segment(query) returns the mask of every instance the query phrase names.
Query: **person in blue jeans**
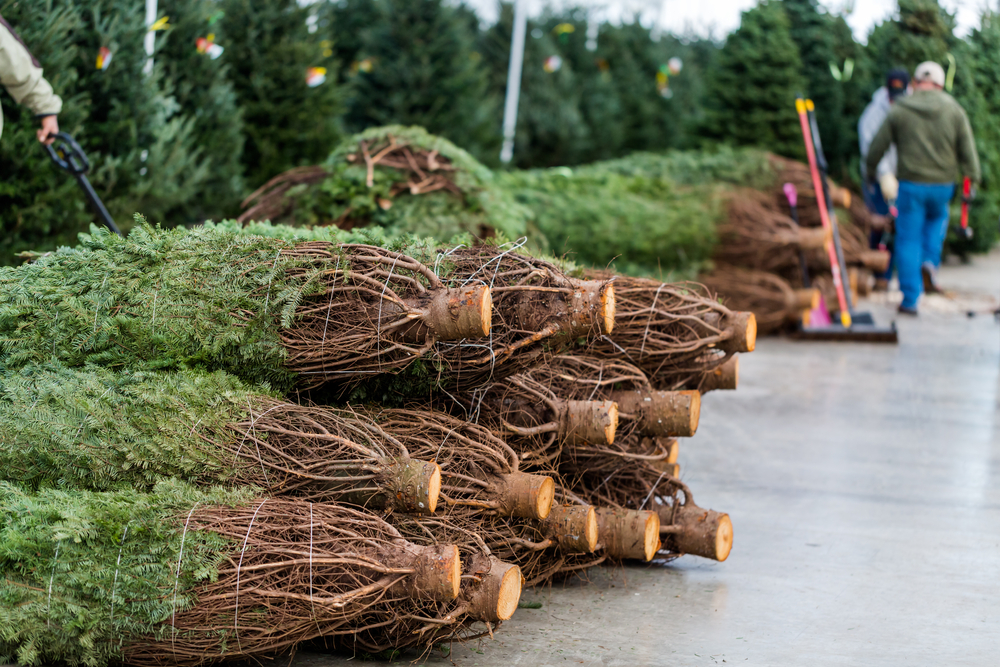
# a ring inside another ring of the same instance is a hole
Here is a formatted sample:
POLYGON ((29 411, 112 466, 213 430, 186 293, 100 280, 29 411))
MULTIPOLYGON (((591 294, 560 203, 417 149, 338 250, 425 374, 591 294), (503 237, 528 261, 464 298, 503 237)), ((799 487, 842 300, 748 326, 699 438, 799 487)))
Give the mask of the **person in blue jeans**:
POLYGON ((916 315, 925 284, 936 286, 936 274, 947 229, 950 202, 958 176, 968 176, 975 185, 980 180, 980 168, 973 135, 967 116, 959 104, 944 91, 945 76, 943 68, 935 62, 924 62, 916 68, 913 78, 914 94, 896 101, 872 142, 866 161, 867 174, 874 174, 879 161, 890 145, 895 144, 897 151, 897 171, 899 190, 896 202, 898 214, 895 224, 895 261, 903 298, 898 311, 903 314, 916 315))

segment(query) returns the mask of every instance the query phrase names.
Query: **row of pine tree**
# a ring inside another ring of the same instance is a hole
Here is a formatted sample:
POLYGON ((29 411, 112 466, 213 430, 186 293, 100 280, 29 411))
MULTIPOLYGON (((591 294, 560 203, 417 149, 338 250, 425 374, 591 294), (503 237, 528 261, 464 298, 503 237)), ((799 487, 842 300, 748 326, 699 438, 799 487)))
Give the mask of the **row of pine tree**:
MULTIPOLYGON (((498 22, 485 26, 469 8, 444 0, 324 0, 303 6, 295 0, 159 0, 164 25, 156 33, 155 67, 146 74, 144 3, 133 0, 0 0, 0 13, 21 32, 65 102, 60 122, 89 151, 94 167, 91 179, 115 216, 126 220, 134 210, 172 225, 231 217, 247 193, 287 168, 321 162, 345 133, 391 123, 421 125, 465 148, 487 164, 496 167, 514 9, 502 2, 498 22), (96 61, 102 49, 111 53, 111 63, 96 61)), ((581 164, 635 152, 751 144, 796 158, 803 152, 792 100, 800 91, 814 98, 825 147, 835 176, 845 181, 857 178, 856 120, 888 69, 932 59, 955 68, 954 93, 970 113, 984 164, 986 206, 1000 210, 1000 194, 990 195, 994 181, 1000 184, 1000 70, 995 63, 1000 43, 1000 21, 990 12, 966 40, 954 36, 955 19, 934 0, 900 0, 896 16, 873 29, 866 46, 856 41, 843 17, 826 12, 816 0, 762 0, 724 41, 653 34, 637 21, 591 26, 586 8, 552 9, 529 21, 514 166, 523 168, 581 164)), ((11 261, 15 252, 70 242, 92 216, 71 180, 48 164, 30 131, 37 122, 0 92, 7 125, 0 146, 0 262, 11 261)))

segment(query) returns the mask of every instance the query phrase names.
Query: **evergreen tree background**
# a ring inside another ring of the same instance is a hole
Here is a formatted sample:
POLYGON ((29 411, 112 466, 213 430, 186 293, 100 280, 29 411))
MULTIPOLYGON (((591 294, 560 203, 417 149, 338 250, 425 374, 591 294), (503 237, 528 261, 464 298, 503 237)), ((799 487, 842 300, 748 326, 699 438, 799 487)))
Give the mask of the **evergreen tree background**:
POLYGON ((709 74, 707 83, 705 119, 702 126, 702 135, 710 141, 730 143, 739 146, 758 146, 782 155, 799 158, 804 155, 803 141, 794 103, 796 94, 804 89, 805 81, 801 74, 802 67, 798 49, 791 36, 788 18, 780 2, 764 0, 758 6, 743 13, 740 27, 726 39, 709 74))
POLYGON ((248 187, 255 188, 274 176, 292 167, 321 162, 343 135, 341 124, 344 93, 336 84, 337 63, 331 50, 323 48, 321 30, 310 32, 306 22, 316 7, 300 7, 296 0, 217 0, 218 9, 224 12, 225 51, 221 59, 227 65, 245 127, 245 142, 242 161, 248 187), (311 88, 306 85, 307 70, 311 67, 324 67, 328 70, 326 83, 311 88))
POLYGON ((197 39, 214 35, 214 42, 225 48, 229 45, 224 12, 215 0, 159 0, 159 10, 170 19, 171 28, 158 37, 156 62, 160 64, 183 114, 193 120, 192 133, 196 143, 208 163, 208 174, 203 188, 180 212, 179 218, 185 222, 195 223, 210 219, 220 220, 237 210, 245 190, 242 161, 245 129, 240 106, 230 76, 230 68, 225 57, 214 59, 197 50, 197 39))
POLYGON ((328 25, 322 31, 338 47, 352 89, 345 118, 348 128, 356 132, 368 127, 394 124, 422 126, 432 133, 438 134, 475 153, 499 151, 495 119, 496 101, 486 95, 487 84, 481 56, 475 49, 476 32, 469 19, 472 13, 439 0, 345 0, 330 6, 328 25))

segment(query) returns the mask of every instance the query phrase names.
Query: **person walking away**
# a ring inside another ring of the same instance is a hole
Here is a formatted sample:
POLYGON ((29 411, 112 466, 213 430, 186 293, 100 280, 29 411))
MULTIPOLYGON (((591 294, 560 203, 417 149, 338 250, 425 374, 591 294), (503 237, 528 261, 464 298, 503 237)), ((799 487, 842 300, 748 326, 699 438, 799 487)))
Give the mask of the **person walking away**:
POLYGON ((928 274, 931 283, 935 280, 947 226, 950 201, 953 195, 957 176, 967 176, 977 185, 980 178, 980 168, 972 131, 966 113, 954 99, 944 91, 945 73, 939 64, 930 61, 919 64, 913 75, 914 93, 894 103, 885 121, 873 140, 865 163, 869 178, 876 173, 879 162, 892 144, 897 146, 897 171, 899 182, 897 201, 898 215, 895 225, 895 258, 903 300, 899 307, 899 313, 916 315, 923 286, 922 273, 928 274))
MULTIPOLYGON (((910 74, 904 69, 893 69, 887 73, 885 85, 876 90, 861 116, 858 123, 859 150, 861 155, 862 191, 864 201, 870 212, 882 217, 884 224, 889 224, 885 218, 890 212, 890 203, 896 199, 898 191, 898 182, 896 176, 897 157, 895 144, 891 145, 879 162, 873 179, 869 180, 865 163, 871 143, 887 116, 893 102, 909 93, 910 74)), ((889 266, 884 273, 875 276, 875 291, 886 291, 893 272, 892 249, 888 248, 890 252, 889 266)), ((870 248, 875 249, 888 240, 889 230, 884 226, 870 231, 870 248)))
MULTIPOLYGON (((12 27, 0 15, 0 82, 17 103, 27 106, 39 120, 41 127, 36 133, 39 141, 45 144, 51 144, 54 140, 53 135, 59 132, 57 116, 61 111, 63 101, 54 92, 51 86, 44 78, 41 66, 28 50, 12 27)), ((2 108, 0 111, 0 136, 2 136, 3 124, 2 108)))

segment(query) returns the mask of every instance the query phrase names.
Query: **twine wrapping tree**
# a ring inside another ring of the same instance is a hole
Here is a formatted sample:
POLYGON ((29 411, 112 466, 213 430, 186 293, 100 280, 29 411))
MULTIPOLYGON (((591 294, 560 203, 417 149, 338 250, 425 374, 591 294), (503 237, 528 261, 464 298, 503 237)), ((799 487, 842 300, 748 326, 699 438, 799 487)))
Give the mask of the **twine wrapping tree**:
POLYGON ((723 295, 727 305, 735 309, 754 312, 759 333, 770 333, 801 319, 803 311, 809 311, 818 306, 820 293, 816 288, 792 288, 788 281, 773 273, 718 264, 712 272, 698 277, 712 291, 723 295))
POLYGON ((173 368, 197 365, 226 370, 256 384, 268 384, 280 390, 329 382, 349 383, 381 373, 396 373, 431 351, 440 340, 486 336, 490 331, 490 293, 482 283, 449 288, 427 266, 397 252, 362 244, 294 243, 275 238, 231 234, 218 227, 166 231, 142 226, 124 240, 100 230, 86 237, 78 249, 63 249, 27 266, 0 270, 0 338, 4 342, 0 365, 9 368, 53 357, 72 367, 88 362, 117 367, 173 368))
POLYGON ((705 374, 726 361, 733 353, 753 351, 756 339, 756 322, 752 312, 733 311, 721 304, 704 286, 693 283, 662 283, 651 279, 616 276, 615 281, 617 314, 615 331, 596 340, 587 347, 588 353, 597 356, 625 359, 642 370, 655 388, 663 390, 689 388, 705 374))
POLYGON ((700 393, 692 390, 660 391, 654 389, 646 376, 639 368, 619 359, 610 359, 582 354, 556 355, 523 375, 546 387, 558 396, 571 400, 611 400, 617 404, 619 425, 617 438, 633 432, 641 435, 689 437, 695 434, 700 416, 700 393))
POLYGON ((114 371, 98 367, 68 369, 52 364, 9 371, 0 378, 0 468, 4 479, 38 487, 150 491, 162 478, 175 477, 200 485, 255 486, 274 494, 293 495, 312 501, 344 501, 375 509, 434 513, 442 476, 438 464, 416 458, 405 446, 373 422, 346 411, 299 405, 249 387, 222 372, 211 374, 187 371, 169 373, 114 371))
POLYGON ((230 492, 197 490, 176 482, 163 482, 151 494, 44 491, 33 496, 7 483, 0 483, 0 539, 5 555, 0 589, 6 601, 0 616, 4 632, 4 658, 26 665, 59 662, 95 664, 183 665, 274 656, 312 638, 324 637, 339 645, 375 651, 388 647, 424 647, 478 633, 471 627, 478 615, 487 620, 502 589, 516 601, 520 590, 504 589, 486 573, 461 568, 455 545, 420 546, 407 542, 392 526, 365 512, 331 504, 254 497, 252 490, 230 492))

